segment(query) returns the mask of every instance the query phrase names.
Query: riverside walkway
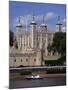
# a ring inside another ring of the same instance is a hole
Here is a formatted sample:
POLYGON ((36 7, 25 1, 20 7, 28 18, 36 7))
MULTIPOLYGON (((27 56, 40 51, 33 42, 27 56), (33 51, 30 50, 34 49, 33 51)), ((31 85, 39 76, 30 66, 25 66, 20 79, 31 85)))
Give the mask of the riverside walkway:
POLYGON ((66 66, 37 66, 35 67, 31 66, 29 67, 19 67, 9 68, 10 71, 15 70, 42 70, 55 69, 66 69, 66 66))

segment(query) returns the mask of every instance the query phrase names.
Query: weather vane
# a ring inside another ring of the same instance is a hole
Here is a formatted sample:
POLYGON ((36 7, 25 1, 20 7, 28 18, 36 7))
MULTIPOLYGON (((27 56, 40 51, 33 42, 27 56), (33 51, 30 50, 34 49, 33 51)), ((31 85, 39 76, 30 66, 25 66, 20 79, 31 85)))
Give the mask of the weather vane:
POLYGON ((44 22, 45 16, 43 14, 42 19, 43 24, 44 22))
POLYGON ((60 16, 58 16, 58 24, 60 21, 60 16))
POLYGON ((35 20, 35 16, 33 11, 32 18, 33 22, 35 20))
POLYGON ((21 20, 21 16, 19 16, 18 20, 19 24, 21 20))

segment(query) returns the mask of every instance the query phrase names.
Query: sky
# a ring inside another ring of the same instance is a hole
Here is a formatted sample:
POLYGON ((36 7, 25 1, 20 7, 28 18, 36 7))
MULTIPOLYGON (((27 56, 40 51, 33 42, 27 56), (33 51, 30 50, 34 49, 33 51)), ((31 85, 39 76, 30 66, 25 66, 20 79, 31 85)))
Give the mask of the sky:
POLYGON ((35 20, 37 24, 37 28, 39 28, 40 24, 41 26, 42 20, 43 14, 45 18, 44 17, 45 24, 46 24, 49 31, 55 31, 56 27, 57 19, 58 16, 60 16, 60 21, 63 25, 62 26, 62 30, 65 31, 66 31, 66 5, 62 4, 55 4, 41 3, 37 3, 27 2, 13 1, 9 1, 9 29, 13 31, 16 31, 16 28, 15 27, 18 22, 20 16, 21 20, 19 21, 22 23, 23 27, 24 30, 28 30, 28 27, 30 23, 32 18, 32 14, 36 15, 35 16, 35 20))

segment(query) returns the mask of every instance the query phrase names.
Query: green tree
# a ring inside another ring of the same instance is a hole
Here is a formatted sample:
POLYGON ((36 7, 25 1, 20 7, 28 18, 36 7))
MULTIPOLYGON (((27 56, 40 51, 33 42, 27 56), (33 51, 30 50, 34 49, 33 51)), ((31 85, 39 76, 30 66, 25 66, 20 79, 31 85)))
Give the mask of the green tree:
POLYGON ((57 52, 63 56, 67 55, 66 54, 66 33, 64 32, 56 32, 54 35, 53 42, 51 46, 48 45, 48 50, 55 52, 57 52))
POLYGON ((49 43, 47 48, 48 50, 48 52, 51 52, 52 47, 49 43))

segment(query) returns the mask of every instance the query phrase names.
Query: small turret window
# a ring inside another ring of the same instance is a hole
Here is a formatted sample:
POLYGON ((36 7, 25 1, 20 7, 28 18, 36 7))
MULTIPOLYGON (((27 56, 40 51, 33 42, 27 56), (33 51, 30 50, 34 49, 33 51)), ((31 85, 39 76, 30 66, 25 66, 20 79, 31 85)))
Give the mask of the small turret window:
POLYGON ((22 58, 21 61, 22 63, 22 58))
POLYGON ((36 59, 34 59, 34 62, 36 62, 36 59))
POLYGON ((14 59, 14 62, 16 62, 16 59, 14 59))
POLYGON ((25 60, 28 61, 28 59, 25 60))

